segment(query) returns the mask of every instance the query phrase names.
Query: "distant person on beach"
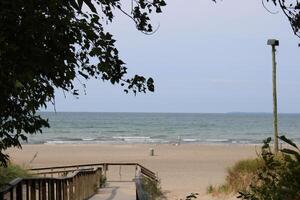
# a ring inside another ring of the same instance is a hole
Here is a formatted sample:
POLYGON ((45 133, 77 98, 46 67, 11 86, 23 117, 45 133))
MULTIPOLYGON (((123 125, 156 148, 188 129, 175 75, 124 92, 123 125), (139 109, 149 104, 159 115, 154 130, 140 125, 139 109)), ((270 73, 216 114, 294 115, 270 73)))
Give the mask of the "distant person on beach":
POLYGON ((181 143, 181 136, 178 136, 177 146, 178 145, 182 144, 181 143))

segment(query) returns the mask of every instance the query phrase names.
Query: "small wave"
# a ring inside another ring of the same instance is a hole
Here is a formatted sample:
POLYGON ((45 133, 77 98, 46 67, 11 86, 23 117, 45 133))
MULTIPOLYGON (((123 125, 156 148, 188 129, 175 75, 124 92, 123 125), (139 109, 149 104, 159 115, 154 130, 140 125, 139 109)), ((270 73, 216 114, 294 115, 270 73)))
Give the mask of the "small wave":
POLYGON ((83 141, 92 141, 96 139, 93 138, 82 138, 83 141))
POLYGON ((203 141, 210 142, 228 142, 231 140, 227 139, 206 139, 203 141))
POLYGON ((197 142, 199 140, 197 139, 191 139, 185 138, 181 140, 184 142, 197 142))
POLYGON ((138 136, 114 136, 113 139, 119 139, 123 140, 130 139, 150 139, 150 137, 138 136))
POLYGON ((55 138, 48 140, 51 141, 80 141, 83 139, 81 138, 77 138, 63 137, 55 137, 55 138))
MULTIPOLYGON (((38 141, 32 141, 32 140, 28 143, 33 143, 56 144, 106 144, 104 143, 111 144, 120 144, 124 143, 128 144, 132 143, 133 144, 137 143, 138 144, 153 144, 158 143, 156 144, 171 143, 176 143, 178 142, 178 138, 158 138, 154 137, 154 138, 147 136, 115 136, 111 137, 98 137, 92 138, 94 137, 78 138, 59 138, 49 139, 38 141)), ((214 139, 188 138, 182 138, 179 140, 183 143, 193 143, 208 144, 212 143, 212 144, 216 143, 216 144, 220 143, 227 144, 261 144, 261 141, 257 140, 241 139, 214 139)))
POLYGON ((104 141, 88 140, 74 141, 70 140, 58 141, 60 140, 55 140, 53 141, 47 141, 43 144, 90 144, 105 143, 112 143, 110 142, 104 141))
POLYGON ((68 144, 69 143, 70 145, 71 142, 75 143, 75 141, 57 141, 53 140, 55 141, 46 141, 45 144, 68 144))

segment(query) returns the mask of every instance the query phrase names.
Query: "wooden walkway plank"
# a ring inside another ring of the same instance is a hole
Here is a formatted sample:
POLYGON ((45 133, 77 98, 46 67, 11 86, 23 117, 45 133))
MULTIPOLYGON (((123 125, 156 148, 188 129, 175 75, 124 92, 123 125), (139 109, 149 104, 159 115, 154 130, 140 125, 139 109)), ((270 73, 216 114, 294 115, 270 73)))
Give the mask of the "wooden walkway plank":
POLYGON ((107 187, 99 189, 97 194, 93 196, 90 200, 135 200, 136 198, 136 193, 135 182, 107 182, 107 187))

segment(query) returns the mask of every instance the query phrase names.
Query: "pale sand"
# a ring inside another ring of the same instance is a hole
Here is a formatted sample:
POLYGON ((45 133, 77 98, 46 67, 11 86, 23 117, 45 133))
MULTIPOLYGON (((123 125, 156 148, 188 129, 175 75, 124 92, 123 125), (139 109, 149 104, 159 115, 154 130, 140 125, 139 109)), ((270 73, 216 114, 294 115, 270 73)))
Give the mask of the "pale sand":
POLYGON ((70 144, 58 145, 51 144, 47 145, 24 145, 22 150, 10 149, 9 153, 13 161, 18 164, 27 165, 37 151, 37 156, 31 165, 33 167, 81 164, 103 162, 137 162, 157 173, 160 177, 163 190, 167 192, 168 199, 179 199, 184 197, 191 192, 197 192, 201 195, 198 199, 211 199, 211 197, 206 195, 206 189, 209 184, 215 185, 223 182, 226 174, 226 168, 233 165, 237 161, 241 159, 252 158, 256 156, 256 151, 259 147, 252 145, 215 145, 193 144, 185 144, 178 146, 166 144, 156 145, 140 144, 128 145, 92 144, 86 145, 80 144, 70 144), (149 149, 154 147, 155 156, 149 156, 149 149))

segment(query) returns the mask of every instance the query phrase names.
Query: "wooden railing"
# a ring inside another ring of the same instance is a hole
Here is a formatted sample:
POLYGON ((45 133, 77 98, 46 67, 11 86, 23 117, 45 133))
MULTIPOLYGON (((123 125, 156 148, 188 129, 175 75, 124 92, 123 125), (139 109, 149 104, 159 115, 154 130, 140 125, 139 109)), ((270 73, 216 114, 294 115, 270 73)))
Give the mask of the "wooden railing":
POLYGON ((45 177, 50 176, 52 177, 56 175, 63 175, 67 173, 74 172, 80 169, 81 170, 88 170, 92 168, 99 167, 103 168, 103 170, 104 177, 109 166, 134 166, 136 170, 136 174, 137 174, 141 173, 142 175, 147 177, 153 180, 157 180, 157 178, 156 174, 152 171, 141 165, 137 163, 93 163, 91 164, 71 165, 60 166, 46 167, 34 168, 30 169, 33 173, 38 175, 42 175, 45 177))
POLYGON ((80 170, 74 173, 70 176, 63 177, 57 178, 23 178, 25 179, 18 178, 9 183, 9 184, 0 191, 0 200, 65 200, 79 200, 86 199, 90 197, 96 193, 97 189, 101 183, 100 183, 102 172, 102 168, 96 168, 92 170, 80 170))
POLYGON ((157 181, 157 178, 154 172, 137 163, 98 163, 94 164, 76 165, 46 167, 30 169, 34 175, 38 175, 43 177, 25 178, 18 178, 14 180, 0 190, 0 200, 73 200, 80 200, 87 199, 96 193, 101 184, 102 176, 105 176, 108 166, 114 166, 118 165, 123 166, 134 166, 136 171, 136 176, 135 178, 137 199, 142 200, 147 199, 141 187, 140 177, 144 176, 151 179, 157 181))

